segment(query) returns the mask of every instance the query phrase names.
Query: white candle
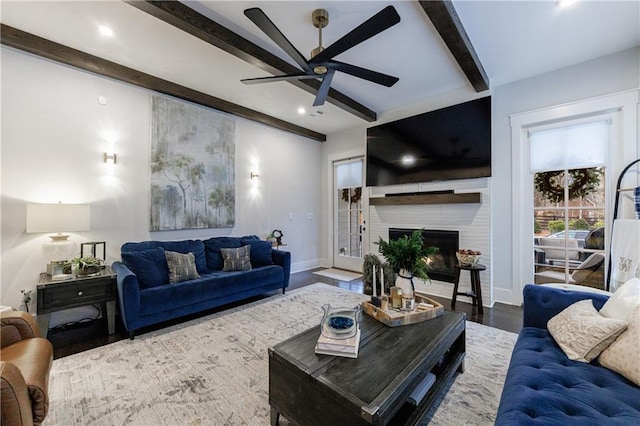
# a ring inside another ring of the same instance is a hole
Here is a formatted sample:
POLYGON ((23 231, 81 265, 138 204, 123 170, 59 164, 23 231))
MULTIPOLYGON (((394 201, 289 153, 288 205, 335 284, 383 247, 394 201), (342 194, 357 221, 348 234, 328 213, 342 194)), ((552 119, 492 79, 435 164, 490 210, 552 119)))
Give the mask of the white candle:
POLYGON ((377 288, 376 281, 376 268, 374 264, 373 266, 373 286, 372 284, 373 290, 373 297, 377 297, 377 293, 376 286, 377 288))
POLYGON ((383 295, 385 294, 384 285, 384 268, 381 268, 381 289, 380 294, 383 295))

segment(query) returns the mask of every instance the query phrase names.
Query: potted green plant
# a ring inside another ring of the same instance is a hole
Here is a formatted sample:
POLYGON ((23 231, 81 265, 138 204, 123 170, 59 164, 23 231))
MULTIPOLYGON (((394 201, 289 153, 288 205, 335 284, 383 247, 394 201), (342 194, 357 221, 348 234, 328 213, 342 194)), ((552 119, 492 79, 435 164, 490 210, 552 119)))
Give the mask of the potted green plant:
POLYGON ((404 235, 403 237, 387 242, 381 238, 374 244, 378 244, 380 253, 386 258, 390 266, 398 275, 395 285, 402 289, 403 294, 408 294, 412 296, 414 291, 413 276, 423 280, 429 280, 427 258, 438 251, 438 248, 434 246, 424 247, 422 233, 420 230, 416 230, 410 236, 404 235))
POLYGON ((100 272, 104 265, 104 261, 95 257, 91 256, 87 256, 83 257, 76 256, 65 263, 65 272, 70 273, 73 265, 77 266, 76 267, 76 272, 78 276, 83 276, 92 275, 100 272))

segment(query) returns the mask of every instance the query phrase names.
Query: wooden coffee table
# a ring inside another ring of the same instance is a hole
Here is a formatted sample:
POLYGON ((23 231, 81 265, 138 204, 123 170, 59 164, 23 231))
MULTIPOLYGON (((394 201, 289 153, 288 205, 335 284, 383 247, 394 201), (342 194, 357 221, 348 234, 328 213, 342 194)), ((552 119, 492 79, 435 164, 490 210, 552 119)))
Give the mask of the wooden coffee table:
POLYGON ((443 316, 415 324, 390 328, 365 314, 361 318, 361 338, 358 358, 354 359, 315 354, 315 347, 320 331, 318 325, 269 349, 269 401, 271 408, 271 424, 276 425, 281 415, 291 422, 302 425, 355 425, 416 424, 429 408, 435 398, 458 371, 463 372, 465 351, 465 314, 446 311, 443 316), (436 381, 427 393, 416 405, 409 402, 409 397, 430 372, 436 375, 436 381))

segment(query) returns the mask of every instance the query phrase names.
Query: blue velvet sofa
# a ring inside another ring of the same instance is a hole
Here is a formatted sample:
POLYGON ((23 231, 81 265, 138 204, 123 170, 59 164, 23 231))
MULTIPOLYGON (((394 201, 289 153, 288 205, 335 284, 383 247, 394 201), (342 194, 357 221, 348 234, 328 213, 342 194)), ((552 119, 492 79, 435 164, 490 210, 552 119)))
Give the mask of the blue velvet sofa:
POLYGON ((256 236, 244 237, 215 237, 207 240, 159 241, 132 242, 126 243, 121 247, 122 261, 114 262, 112 266, 117 275, 117 286, 120 315, 127 331, 133 340, 135 331, 144 327, 245 299, 279 289, 284 293, 289 284, 291 259, 289 252, 272 249, 271 244, 261 240, 256 236), (195 266, 200 277, 180 282, 169 284, 169 271, 165 257, 165 251, 187 254, 193 253, 195 260, 195 266), (238 248, 250 245, 250 257, 251 269, 244 271, 223 271, 224 263, 221 248, 238 248))
POLYGON ((576 301, 592 298, 594 307, 599 311, 608 299, 607 295, 565 290, 543 286, 527 285, 524 290, 524 302, 523 325, 512 354, 497 414, 495 425, 640 425, 640 388, 622 376, 598 364, 597 359, 588 364, 569 360, 547 330, 547 321, 576 301))

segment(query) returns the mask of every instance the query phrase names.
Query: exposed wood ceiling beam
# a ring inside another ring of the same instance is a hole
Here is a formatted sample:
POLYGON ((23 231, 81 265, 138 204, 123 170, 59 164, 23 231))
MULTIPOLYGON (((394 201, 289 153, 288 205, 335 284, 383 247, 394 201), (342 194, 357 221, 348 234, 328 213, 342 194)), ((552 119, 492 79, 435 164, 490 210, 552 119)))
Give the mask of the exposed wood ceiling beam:
POLYGON ((299 135, 322 142, 326 141, 326 135, 293 124, 279 119, 203 93, 118 64, 23 31, 3 24, 0 28, 0 42, 4 45, 18 49, 90 72, 178 98, 225 112, 270 126, 281 130, 299 135))
POLYGON ((469 81, 477 92, 479 92, 489 89, 489 80, 459 18, 451 1, 449 0, 428 0, 419 2, 422 7, 456 60, 469 81))
MULTIPOLYGON (((151 1, 125 0, 125 2, 149 14, 194 36, 274 75, 300 73, 299 69, 223 26, 192 9, 180 2, 174 1, 151 1)), ((327 97, 327 101, 338 107, 367 121, 372 122, 377 120, 377 113, 334 89, 330 89, 327 97)), ((310 80, 293 80, 288 82, 308 92, 315 96, 320 87, 320 81, 312 79, 310 80)))

